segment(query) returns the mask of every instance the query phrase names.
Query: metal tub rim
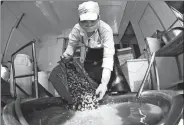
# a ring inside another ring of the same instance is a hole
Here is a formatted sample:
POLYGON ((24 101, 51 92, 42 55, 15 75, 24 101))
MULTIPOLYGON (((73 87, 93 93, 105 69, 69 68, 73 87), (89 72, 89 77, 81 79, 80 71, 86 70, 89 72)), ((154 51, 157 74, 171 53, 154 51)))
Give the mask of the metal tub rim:
MULTIPOLYGON (((161 99, 166 100, 169 102, 169 106, 168 115, 167 113, 164 117, 157 125, 176 125, 179 121, 182 115, 183 111, 183 106, 184 100, 182 96, 181 95, 177 95, 174 91, 170 90, 164 91, 160 91, 151 90, 147 91, 144 91, 142 94, 143 99, 145 97, 152 98, 161 97, 161 99)), ((22 100, 20 104, 21 111, 27 108, 32 105, 32 107, 40 105, 40 106, 44 104, 48 104, 47 106, 49 107, 54 105, 58 105, 64 102, 62 98, 60 97, 51 97, 53 98, 48 98, 30 99, 22 100)), ((21 125, 21 124, 18 119, 19 116, 16 116, 15 109, 15 102, 12 102, 4 107, 3 112, 3 120, 5 123, 5 125, 21 125)), ((125 100, 119 102, 126 102, 126 99, 128 99, 132 98, 133 100, 135 97, 136 93, 129 93, 124 95, 108 96, 103 99, 102 104, 106 104, 112 101, 118 102, 120 100, 125 99, 125 100)))

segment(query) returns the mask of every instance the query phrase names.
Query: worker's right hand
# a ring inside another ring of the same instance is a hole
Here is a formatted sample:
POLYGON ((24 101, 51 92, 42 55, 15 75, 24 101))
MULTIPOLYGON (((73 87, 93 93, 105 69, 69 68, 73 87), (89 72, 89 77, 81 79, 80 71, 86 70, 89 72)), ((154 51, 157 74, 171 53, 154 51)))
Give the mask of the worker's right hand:
POLYGON ((102 99, 104 96, 107 90, 107 85, 102 83, 101 83, 96 90, 96 95, 98 96, 97 99, 98 100, 102 100, 102 99))

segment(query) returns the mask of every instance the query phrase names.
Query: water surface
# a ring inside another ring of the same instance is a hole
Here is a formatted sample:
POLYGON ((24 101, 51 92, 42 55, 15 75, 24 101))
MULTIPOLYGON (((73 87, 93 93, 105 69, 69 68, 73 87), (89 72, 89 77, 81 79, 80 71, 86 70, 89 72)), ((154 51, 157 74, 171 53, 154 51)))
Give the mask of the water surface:
POLYGON ((160 121, 163 117, 163 113, 161 108, 155 105, 144 103, 140 105, 140 103, 124 102, 124 103, 101 105, 98 109, 92 110, 87 110, 82 112, 80 111, 75 111, 77 112, 65 110, 61 107, 53 107, 40 111, 34 111, 33 113, 29 114, 27 119, 30 125, 154 125, 160 121))

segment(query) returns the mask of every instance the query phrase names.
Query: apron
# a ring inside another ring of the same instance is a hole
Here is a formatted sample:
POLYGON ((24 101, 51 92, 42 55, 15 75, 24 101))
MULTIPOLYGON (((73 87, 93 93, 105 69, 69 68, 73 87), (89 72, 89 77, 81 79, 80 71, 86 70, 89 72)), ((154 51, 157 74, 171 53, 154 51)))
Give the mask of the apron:
MULTIPOLYGON (((101 67, 103 59, 103 48, 92 48, 85 46, 87 47, 87 51, 86 56, 84 63, 84 67, 88 74, 89 74, 89 78, 90 77, 98 84, 102 83, 101 82, 101 80, 103 68, 101 67)), ((99 29, 97 29, 98 34, 98 38, 97 38, 99 42, 101 39, 101 35, 99 29)), ((88 45, 89 44, 95 44, 95 42, 93 41, 89 41, 91 39, 88 39, 88 45)), ((84 43, 84 40, 82 36, 82 40, 84 43)), ((96 46, 98 46, 97 44, 96 46)))
POLYGON ((88 72, 90 78, 91 77, 96 83, 100 84, 101 82, 102 72, 103 68, 101 67, 103 58, 103 48, 97 49, 88 48, 88 52, 86 54, 86 58, 84 63, 84 67, 87 72, 88 72))
MULTIPOLYGON (((103 62, 103 48, 89 48, 88 46, 88 52, 87 50, 86 57, 84 63, 84 68, 90 77, 98 84, 102 83, 101 82, 103 67, 101 67, 103 62)), ((114 57, 114 62, 113 71, 111 72, 111 76, 107 87, 108 89, 108 91, 121 92, 126 93, 130 91, 130 89, 125 77, 124 76, 123 72, 119 69, 121 69, 119 64, 119 60, 117 58, 116 51, 114 57), (121 82, 119 82, 120 80, 118 79, 121 79, 121 82)), ((98 30, 99 34, 101 33, 98 30)), ((99 36, 100 38, 100 35, 99 36)))

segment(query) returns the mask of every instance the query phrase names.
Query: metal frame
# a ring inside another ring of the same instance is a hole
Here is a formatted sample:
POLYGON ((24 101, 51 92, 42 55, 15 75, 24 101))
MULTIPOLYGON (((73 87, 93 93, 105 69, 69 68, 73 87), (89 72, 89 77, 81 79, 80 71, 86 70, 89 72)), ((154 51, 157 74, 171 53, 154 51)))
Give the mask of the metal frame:
POLYGON ((151 68, 153 65, 156 71, 156 75, 157 85, 157 90, 160 90, 160 85, 159 81, 158 70, 156 66, 155 56, 155 52, 153 52, 152 55, 150 63, 147 69, 144 77, 140 87, 136 96, 138 98, 140 98, 141 95, 146 81, 151 70, 151 68))
POLYGON ((14 26, 12 28, 8 37, 8 39, 5 46, 4 52, 3 52, 1 61, 3 64, 3 61, 7 51, 11 38, 15 29, 17 29, 21 21, 25 14, 23 13, 20 18, 21 19, 18 19, 14 26))
POLYGON ((36 40, 34 40, 30 42, 23 46, 14 53, 11 55, 12 68, 13 72, 13 86, 14 94, 14 98, 16 98, 16 87, 18 87, 25 95, 30 96, 30 95, 25 92, 18 84, 17 86, 15 79, 18 78, 33 76, 34 76, 34 82, 35 86, 36 98, 38 98, 38 77, 37 66, 36 53, 35 48, 35 44, 36 40), (33 74, 29 74, 25 75, 15 76, 14 60, 15 55, 20 51, 25 48, 31 45, 32 47, 32 55, 34 67, 34 72, 33 74))

